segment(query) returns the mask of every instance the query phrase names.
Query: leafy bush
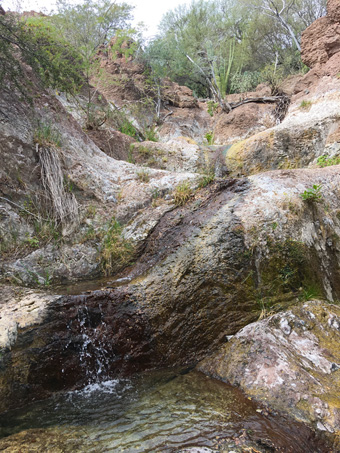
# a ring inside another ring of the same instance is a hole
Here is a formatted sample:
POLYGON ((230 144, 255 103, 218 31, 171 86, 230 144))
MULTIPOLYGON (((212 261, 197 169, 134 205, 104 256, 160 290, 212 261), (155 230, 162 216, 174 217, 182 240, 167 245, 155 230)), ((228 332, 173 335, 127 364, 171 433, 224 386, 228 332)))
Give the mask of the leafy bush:
POLYGON ((207 140, 208 144, 209 145, 213 145, 214 141, 214 132, 212 131, 210 131, 205 134, 205 139, 207 140))
POLYGON ((208 109, 208 113, 212 118, 216 111, 219 105, 219 104, 213 101, 214 100, 209 100, 207 103, 208 109))
POLYGON ((256 71, 252 72, 248 71, 243 72, 245 73, 237 72, 233 75, 231 79, 230 90, 231 93, 241 93, 254 90, 261 80, 261 76, 260 72, 256 71))
POLYGON ((322 192, 321 194, 322 186, 323 185, 317 185, 315 184, 310 188, 306 190, 301 194, 300 195, 304 201, 315 202, 319 202, 322 197, 322 192))
POLYGON ((126 119, 124 119, 119 127, 119 131, 135 139, 139 138, 138 137, 137 131, 135 127, 133 126, 131 122, 126 119))
POLYGON ((27 63, 32 69, 42 84, 65 92, 72 93, 79 91, 83 83, 82 70, 82 58, 49 24, 46 18, 30 18, 25 22, 16 16, 7 13, 6 15, 0 15, 0 85, 10 82, 16 86, 23 94, 28 94, 27 85, 24 81, 21 62, 27 63))
POLYGON ((340 156, 336 156, 330 157, 325 155, 321 155, 317 160, 317 164, 321 167, 323 168, 324 167, 336 165, 340 164, 340 156))

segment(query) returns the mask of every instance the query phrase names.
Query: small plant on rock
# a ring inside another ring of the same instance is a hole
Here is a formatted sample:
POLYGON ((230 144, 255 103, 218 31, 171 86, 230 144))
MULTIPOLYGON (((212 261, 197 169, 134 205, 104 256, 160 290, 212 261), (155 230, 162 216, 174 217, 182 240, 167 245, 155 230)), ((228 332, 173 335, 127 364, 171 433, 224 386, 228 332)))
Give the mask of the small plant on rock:
POLYGON ((145 128, 144 132, 145 140, 156 142, 158 141, 157 134, 155 130, 154 126, 147 128, 145 128))
POLYGON ((134 254, 134 248, 130 241, 126 240, 122 235, 122 226, 113 218, 112 218, 104 238, 101 253, 102 258, 101 263, 105 275, 109 275, 129 264, 134 254))
POLYGON ((141 169, 143 170, 137 171, 137 177, 141 182, 145 182, 145 183, 149 182, 150 178, 150 174, 149 173, 146 169, 141 169))
POLYGON ((213 145, 214 143, 214 135, 213 131, 210 131, 205 134, 205 139, 207 140, 208 144, 209 145, 213 145))
POLYGON ((175 188, 174 195, 174 200, 176 205, 178 206, 182 206, 189 200, 192 195, 192 190, 188 182, 183 182, 183 183, 179 185, 175 188))
POLYGON ((41 146, 47 147, 52 146, 61 147, 61 135, 59 131, 53 127, 52 122, 41 122, 39 121, 34 131, 34 142, 41 146))
POLYGON ((319 202, 322 197, 322 192, 321 194, 322 186, 322 185, 313 184, 312 188, 307 189, 301 194, 300 195, 304 201, 313 202, 319 202))
POLYGON ((207 102, 208 109, 208 113, 212 118, 216 111, 219 105, 219 104, 215 102, 212 100, 211 100, 207 102))
POLYGON ((209 172, 208 174, 202 176, 199 181, 198 186, 200 189, 205 187, 207 186, 214 181, 215 177, 214 173, 213 172, 209 172))
POLYGON ((340 164, 340 156, 336 156, 330 157, 325 155, 321 155, 317 160, 318 167, 319 166, 323 168, 324 167, 331 166, 340 164))
POLYGON ((299 108, 303 110, 307 110, 306 111, 310 110, 311 106, 312 106, 312 102, 310 101, 303 100, 300 105, 299 108))

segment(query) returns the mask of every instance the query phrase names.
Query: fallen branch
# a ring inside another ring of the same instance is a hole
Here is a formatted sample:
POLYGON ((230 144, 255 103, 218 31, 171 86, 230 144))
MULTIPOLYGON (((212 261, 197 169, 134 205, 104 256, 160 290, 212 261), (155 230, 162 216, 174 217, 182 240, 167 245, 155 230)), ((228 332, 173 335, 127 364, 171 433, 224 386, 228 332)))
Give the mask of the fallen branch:
POLYGON ((229 103, 229 107, 230 106, 232 110, 244 104, 251 103, 275 103, 287 97, 285 96, 263 96, 265 97, 247 98, 245 99, 236 103, 229 103))

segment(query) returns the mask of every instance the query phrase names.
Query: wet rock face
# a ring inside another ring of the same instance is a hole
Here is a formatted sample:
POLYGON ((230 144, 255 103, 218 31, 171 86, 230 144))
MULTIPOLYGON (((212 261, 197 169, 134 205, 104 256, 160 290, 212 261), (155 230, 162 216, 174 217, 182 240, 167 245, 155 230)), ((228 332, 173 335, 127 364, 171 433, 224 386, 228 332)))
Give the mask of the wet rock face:
POLYGON ((337 434, 340 430, 340 413, 338 399, 340 388, 340 352, 338 346, 340 339, 340 307, 318 301, 309 301, 293 308, 285 313, 280 313, 258 322, 249 325, 236 334, 232 339, 215 354, 202 362, 199 366, 200 370, 239 387, 248 394, 280 411, 288 412, 298 419, 309 423, 319 430, 337 434))
MULTIPOLYGON (((27 401, 32 397, 43 398, 52 391, 63 390, 82 385, 97 374, 107 376, 149 368, 194 363, 224 343, 228 335, 233 335, 246 325, 258 319, 262 312, 282 310, 313 290, 331 300, 340 297, 340 278, 338 268, 340 227, 338 213, 340 175, 336 166, 322 169, 273 172, 243 180, 227 179, 196 193, 185 206, 165 211, 150 229, 140 257, 129 271, 131 283, 125 286, 78 296, 58 298, 47 303, 43 318, 28 326, 21 326, 9 347, 4 345, 2 386, 8 395, 3 404, 12 405, 27 401), (317 202, 303 202, 300 193, 318 183, 322 189, 322 199, 317 202)), ((136 231, 131 230, 130 234, 137 234, 140 228, 136 217, 136 231)))
POLYGON ((32 293, 22 299, 17 307, 16 318, 8 311, 13 309, 10 301, 2 312, 2 329, 9 334, 1 337, 0 384, 0 412, 23 405, 34 399, 42 399, 57 391, 79 388, 86 384, 147 368, 151 364, 155 364, 159 358, 151 355, 150 334, 143 315, 129 299, 128 294, 122 290, 113 293, 97 291, 89 296, 58 297, 32 293))

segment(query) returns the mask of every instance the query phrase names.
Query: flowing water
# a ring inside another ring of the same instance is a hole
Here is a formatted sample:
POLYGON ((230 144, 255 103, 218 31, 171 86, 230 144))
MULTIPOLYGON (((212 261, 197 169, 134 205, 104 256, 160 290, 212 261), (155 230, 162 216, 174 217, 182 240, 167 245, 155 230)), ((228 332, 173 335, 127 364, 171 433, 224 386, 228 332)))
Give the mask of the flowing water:
POLYGON ((0 451, 65 452, 175 452, 192 446, 215 448, 221 451, 274 451, 298 453, 325 451, 317 448, 312 439, 309 430, 293 422, 269 415, 235 389, 221 382, 211 379, 196 371, 185 372, 176 370, 168 370, 142 374, 128 380, 117 380, 88 385, 84 390, 56 395, 51 399, 35 403, 20 410, 10 412, 0 417, 0 451), (237 445, 245 444, 257 445, 254 450, 237 449, 237 445), (225 446, 229 441, 230 449, 225 446))

